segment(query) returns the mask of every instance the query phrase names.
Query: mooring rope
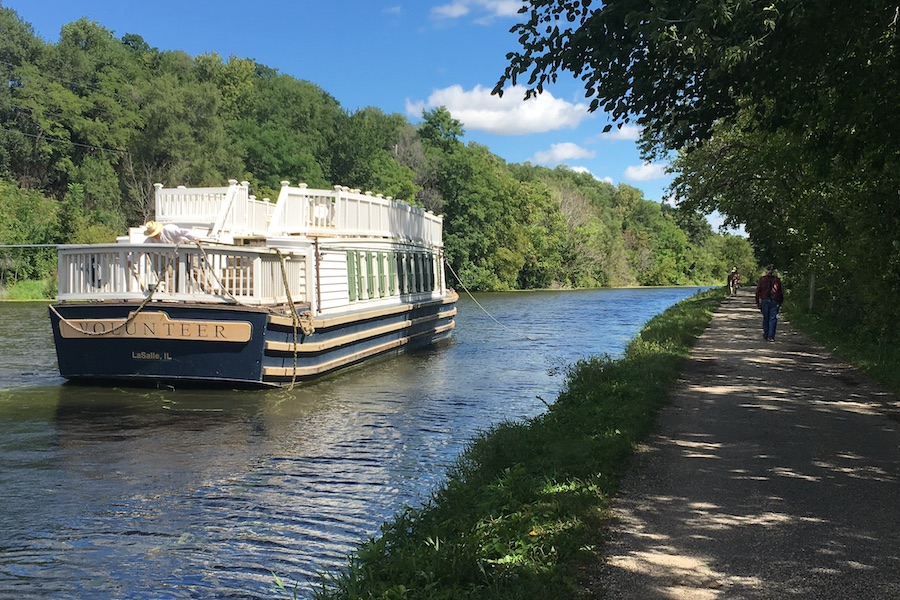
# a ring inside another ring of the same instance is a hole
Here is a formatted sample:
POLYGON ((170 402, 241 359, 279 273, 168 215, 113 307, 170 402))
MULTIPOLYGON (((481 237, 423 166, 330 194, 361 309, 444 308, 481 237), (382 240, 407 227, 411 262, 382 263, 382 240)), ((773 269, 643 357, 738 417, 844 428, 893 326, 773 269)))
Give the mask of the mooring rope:
POLYGON ((124 322, 107 331, 97 332, 88 331, 82 328, 75 327, 70 320, 61 315, 53 304, 50 304, 50 309, 60 320, 60 322, 64 323, 71 328, 87 336, 94 336, 111 335, 130 324, 152 299, 153 295, 156 290, 156 286, 151 286, 150 293, 138 306, 135 311, 131 312, 124 322))
POLYGON ((311 322, 304 322, 301 318, 293 302, 286 266, 286 256, 277 248, 275 249, 280 261, 283 283, 289 306, 292 319, 293 347, 293 367, 290 385, 288 386, 288 390, 292 390, 296 382, 298 362, 298 328, 305 335, 309 335, 315 331, 311 322))
POLYGON ((530 341, 540 341, 535 338, 533 338, 504 324, 497 319, 488 311, 482 306, 464 284, 457 273, 453 269, 449 262, 445 257, 444 259, 444 263, 453 275, 462 288, 471 299, 486 315, 498 325, 503 328, 523 336, 526 339, 530 341))
MULTIPOLYGON (((224 294, 228 296, 234 304, 244 306, 244 304, 238 300, 224 284, 219 277, 214 268, 213 268, 205 249, 199 240, 196 240, 195 243, 200 251, 204 262, 206 266, 203 270, 204 277, 208 278, 210 273, 224 294)), ((177 252, 178 244, 176 246, 176 254, 177 252)))
MULTIPOLYGON (((50 309, 60 320, 60 322, 81 333, 87 336, 96 336, 111 335, 126 327, 136 319, 138 315, 152 300, 155 293, 158 288, 158 283, 148 285, 149 294, 144 298, 134 311, 130 312, 128 316, 124 322, 107 331, 97 332, 88 331, 82 328, 78 328, 73 325, 71 320, 66 318, 60 313, 52 303, 50 309)), ((162 279, 161 274, 158 270, 155 274, 158 281, 162 279)))

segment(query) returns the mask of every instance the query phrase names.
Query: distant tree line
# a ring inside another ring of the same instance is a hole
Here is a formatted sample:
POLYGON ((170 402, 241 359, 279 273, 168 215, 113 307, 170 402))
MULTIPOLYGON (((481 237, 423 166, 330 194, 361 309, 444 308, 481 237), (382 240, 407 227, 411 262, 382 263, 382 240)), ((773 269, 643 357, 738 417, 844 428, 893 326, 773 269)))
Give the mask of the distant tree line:
POLYGON ((642 148, 646 157, 676 153, 674 193, 683 207, 723 213, 732 224, 743 223, 761 261, 773 262, 786 273, 788 287, 811 300, 812 310, 865 340, 900 340, 900 104, 900 5, 882 0, 766 0, 700 0, 693 2, 630 0, 526 0, 522 20, 512 30, 521 44, 494 91, 523 78, 534 93, 565 69, 580 77, 594 109, 609 110, 621 125, 633 120, 643 130, 642 148))
MULTIPOLYGON (((119 38, 97 23, 83 19, 63 26, 57 43, 44 43, 13 10, 0 7, 0 73, 6 83, 0 90, 0 245, 111 242, 127 228, 153 217, 153 184, 220 187, 230 178, 249 181, 255 196, 275 198, 282 179, 322 187, 340 184, 393 196, 444 215, 446 253, 449 265, 469 290, 640 285, 722 284, 734 264, 748 273, 757 267, 747 239, 714 232, 701 214, 645 199, 640 190, 623 184, 614 186, 573 170, 506 163, 484 146, 463 142, 464 128, 444 107, 424 112, 418 127, 399 114, 387 114, 372 106, 348 113, 323 89, 247 59, 206 54, 192 58, 182 51, 158 51, 134 33, 119 38)), ((0 253, 0 276, 3 282, 47 278, 56 264, 53 251, 7 249, 0 253)))

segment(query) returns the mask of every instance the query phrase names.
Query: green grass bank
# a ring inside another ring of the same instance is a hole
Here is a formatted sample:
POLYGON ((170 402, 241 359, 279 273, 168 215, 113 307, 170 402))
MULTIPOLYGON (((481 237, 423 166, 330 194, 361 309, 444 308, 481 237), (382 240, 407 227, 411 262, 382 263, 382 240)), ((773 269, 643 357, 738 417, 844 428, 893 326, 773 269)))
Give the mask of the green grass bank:
MULTIPOLYGON (((857 367, 872 378, 896 394, 900 395, 900 339, 893 339, 885 335, 857 329, 848 326, 846 322, 808 311, 805 305, 805 298, 798 300, 788 291, 784 305, 787 318, 794 327, 801 330, 815 341, 828 349, 838 358, 857 367)), ((855 310, 849 306, 846 310, 855 310)))
POLYGON ((658 410, 667 402, 679 376, 681 365, 724 297, 721 287, 682 301, 647 323, 619 360, 596 356, 570 366, 561 392, 545 413, 526 422, 504 422, 474 439, 448 473, 446 481, 423 507, 408 508, 383 525, 380 535, 361 546, 342 572, 327 577, 314 596, 320 600, 355 599, 521 599, 578 597, 580 566, 598 559, 609 504, 636 446, 654 430, 658 410))
POLYGON ((56 296, 57 290, 55 281, 51 279, 44 280, 23 280, 7 285, 0 281, 0 301, 9 300, 51 300, 56 296))

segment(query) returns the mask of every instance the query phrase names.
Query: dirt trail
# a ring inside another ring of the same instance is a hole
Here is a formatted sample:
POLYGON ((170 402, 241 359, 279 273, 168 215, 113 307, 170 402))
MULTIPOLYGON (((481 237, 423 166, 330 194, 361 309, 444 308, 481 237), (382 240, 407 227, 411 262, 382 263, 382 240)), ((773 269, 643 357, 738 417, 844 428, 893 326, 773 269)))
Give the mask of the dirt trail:
POLYGON ((610 599, 657 600, 769 599, 864 600, 900 599, 900 402, 781 320, 774 343, 762 339, 761 317, 754 305, 752 291, 745 288, 736 297, 727 298, 694 348, 671 404, 661 412, 659 432, 637 456, 615 503, 616 517, 606 549, 608 559, 593 575, 593 597, 610 599))

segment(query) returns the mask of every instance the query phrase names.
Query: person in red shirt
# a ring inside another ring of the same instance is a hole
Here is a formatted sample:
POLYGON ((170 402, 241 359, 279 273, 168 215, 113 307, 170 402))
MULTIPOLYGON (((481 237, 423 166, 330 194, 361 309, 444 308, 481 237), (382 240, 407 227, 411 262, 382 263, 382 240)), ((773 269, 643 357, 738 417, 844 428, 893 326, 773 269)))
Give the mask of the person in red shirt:
POLYGON ((762 326, 764 339, 768 341, 774 341, 777 324, 778 313, 783 301, 783 283, 775 273, 774 265, 768 265, 765 270, 765 274, 759 278, 755 294, 756 307, 761 311, 763 317, 762 326))

